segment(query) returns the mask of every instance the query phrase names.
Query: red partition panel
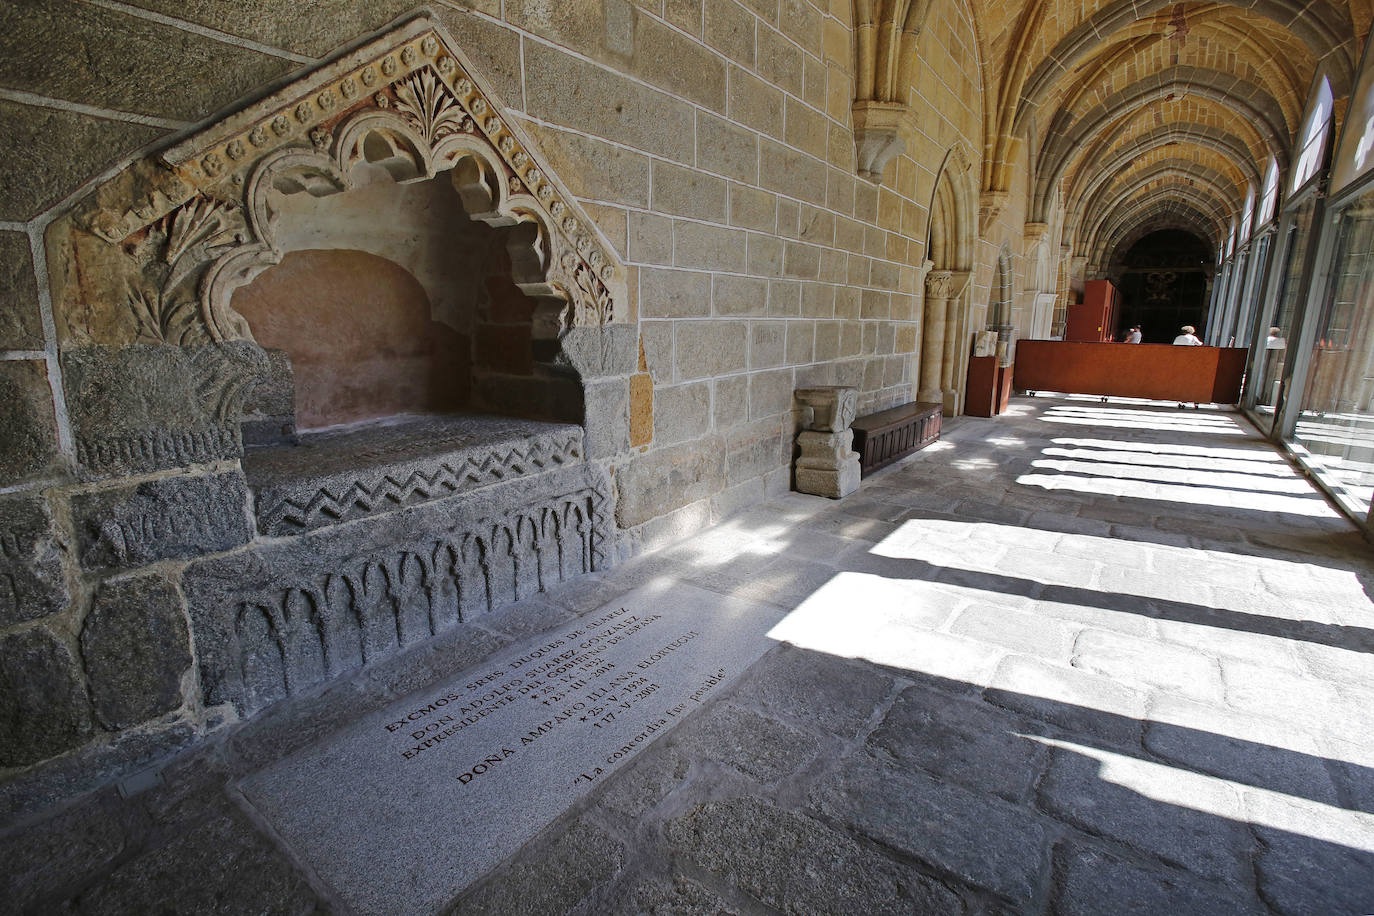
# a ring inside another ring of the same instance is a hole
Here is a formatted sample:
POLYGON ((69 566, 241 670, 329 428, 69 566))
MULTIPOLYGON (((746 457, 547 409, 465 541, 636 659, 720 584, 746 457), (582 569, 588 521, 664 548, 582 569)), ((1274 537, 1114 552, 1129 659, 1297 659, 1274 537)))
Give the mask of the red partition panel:
POLYGON ((998 415, 997 394, 998 369, 996 356, 970 358, 964 409, 964 414, 981 417, 992 417, 998 415))
POLYGON ((1115 286, 1108 280, 1096 280, 1086 282, 1083 302, 1068 306, 1065 334, 1065 340, 1083 342, 1101 342, 1110 341, 1115 331, 1120 296, 1115 286))
POLYGON ((1218 365, 1211 401, 1215 403, 1228 404, 1235 404, 1239 402, 1248 352, 1248 348, 1223 348, 1219 350, 1218 365))
POLYGON ((1242 348, 1187 347, 1170 345, 1097 343, 1026 340, 1018 342, 1015 369, 1015 383, 1019 389, 1194 402, 1237 403, 1246 351, 1242 348))

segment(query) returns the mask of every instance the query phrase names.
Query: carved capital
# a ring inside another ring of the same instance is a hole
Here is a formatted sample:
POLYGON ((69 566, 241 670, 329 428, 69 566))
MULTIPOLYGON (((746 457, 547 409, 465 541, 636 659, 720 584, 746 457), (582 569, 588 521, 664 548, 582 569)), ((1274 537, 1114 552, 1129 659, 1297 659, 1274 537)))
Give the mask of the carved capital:
POLYGON ((954 273, 950 271, 932 271, 925 277, 925 294, 927 299, 949 299, 952 295, 954 273))
POLYGON ((806 424, 810 431, 837 433, 849 428, 856 416, 858 388, 841 386, 826 386, 813 388, 797 389, 795 395, 798 401, 811 412, 811 418, 806 424))
POLYGON ((959 271, 939 270, 930 272, 925 278, 925 294, 927 299, 949 299, 956 298, 962 294, 969 278, 969 272, 959 271))
POLYGON ((904 152, 906 144, 905 136, 915 129, 915 119, 906 105, 900 103, 860 100, 854 102, 852 110, 859 176, 880 183, 884 168, 893 158, 904 152))

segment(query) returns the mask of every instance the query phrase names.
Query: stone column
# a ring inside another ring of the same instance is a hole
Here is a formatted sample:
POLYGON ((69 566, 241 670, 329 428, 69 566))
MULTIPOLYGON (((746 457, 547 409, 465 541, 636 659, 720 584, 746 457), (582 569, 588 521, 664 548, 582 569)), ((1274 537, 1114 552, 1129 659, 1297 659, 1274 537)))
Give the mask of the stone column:
POLYGON ((946 326, 944 334, 941 379, 942 398, 935 399, 944 404, 947 413, 952 413, 953 401, 957 394, 956 389, 960 379, 956 379, 956 372, 960 361, 957 349, 960 344, 958 331, 960 326, 958 304, 963 292, 963 285, 957 282, 958 275, 945 309, 946 326))
POLYGON ((945 270, 933 270, 926 276, 922 332, 921 359, 917 400, 921 402, 943 403, 943 369, 948 306, 954 283, 954 272, 945 270))
POLYGON ((795 395, 801 404, 810 409, 811 417, 797 439, 801 452, 795 467, 796 489, 800 492, 840 499, 859 487, 861 471, 859 455, 852 450, 853 432, 850 427, 856 415, 858 388, 831 386, 796 390, 795 395))

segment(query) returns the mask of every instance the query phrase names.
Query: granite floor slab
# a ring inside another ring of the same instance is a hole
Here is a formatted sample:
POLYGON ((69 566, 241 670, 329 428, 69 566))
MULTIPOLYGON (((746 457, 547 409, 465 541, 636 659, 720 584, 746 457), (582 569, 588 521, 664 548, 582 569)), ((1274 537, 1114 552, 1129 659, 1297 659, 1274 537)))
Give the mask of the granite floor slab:
POLYGON ((1374 904, 1374 548, 1234 411, 1094 399, 1019 397, 1001 418, 950 420, 942 441, 866 479, 857 493, 838 501, 793 494, 747 510, 682 543, 527 601, 221 735, 140 778, 49 811, 29 811, 0 832, 0 907, 25 912, 659 914, 1369 914, 1374 904), (534 715, 541 702, 593 704, 623 671, 637 672, 629 730, 605 735, 578 715, 559 723, 534 715), (434 739, 484 708, 474 725, 434 739))

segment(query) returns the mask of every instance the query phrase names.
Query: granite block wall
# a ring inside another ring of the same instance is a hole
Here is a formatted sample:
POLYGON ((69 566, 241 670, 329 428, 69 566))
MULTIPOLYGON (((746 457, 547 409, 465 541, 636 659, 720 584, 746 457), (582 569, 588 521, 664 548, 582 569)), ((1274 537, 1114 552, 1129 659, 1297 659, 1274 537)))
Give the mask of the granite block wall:
MULTIPOLYGON (((615 526, 607 560, 652 548, 789 486, 798 387, 856 385, 863 414, 914 398, 931 195, 952 148, 981 149, 983 97, 971 25, 954 4, 937 4, 915 75, 915 140, 887 165, 881 184, 857 176, 851 103, 855 95, 852 10, 847 0, 580 0, 473 0, 429 7, 610 245, 627 270, 629 311, 603 342, 564 341, 564 357, 580 370, 585 457, 607 476, 615 526)), ((66 0, 0 5, 0 313, 0 746, 0 783, 13 799, 41 772, 62 772, 69 788, 134 767, 234 718, 235 711, 206 697, 182 574, 205 555, 254 549, 253 500, 244 485, 241 439, 208 415, 189 418, 200 436, 135 455, 109 454, 97 474, 81 445, 121 422, 101 364, 73 350, 74 328, 99 326, 106 304, 53 295, 72 284, 70 257, 53 227, 127 164, 227 115, 414 11, 412 3, 316 0, 270 9, 250 0, 136 0, 95 4, 66 0), (119 538, 119 518, 136 517, 164 526, 147 539, 119 538)), ((200 358, 185 347, 141 354, 134 346, 106 358, 139 362, 147 386, 188 385, 200 358)), ((972 242, 973 309, 983 307, 1000 230, 972 242)))

